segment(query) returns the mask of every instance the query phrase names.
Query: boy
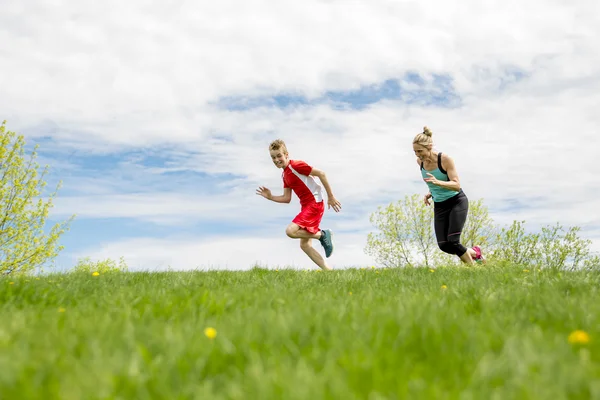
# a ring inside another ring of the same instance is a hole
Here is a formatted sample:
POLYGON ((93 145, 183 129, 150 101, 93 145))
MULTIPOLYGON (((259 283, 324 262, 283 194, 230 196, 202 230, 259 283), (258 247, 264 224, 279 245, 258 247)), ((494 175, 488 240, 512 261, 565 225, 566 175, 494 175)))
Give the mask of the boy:
POLYGON ((256 193, 269 200, 279 203, 290 203, 292 190, 298 196, 301 206, 301 211, 286 228, 286 234, 291 238, 300 239, 300 247, 322 270, 331 270, 321 255, 312 247, 311 239, 318 239, 323 247, 327 258, 333 253, 332 232, 329 230, 321 230, 319 226, 324 212, 324 203, 320 185, 314 180, 313 176, 317 176, 325 188, 328 196, 328 208, 333 207, 334 211, 339 212, 341 208, 341 204, 333 195, 325 173, 299 160, 290 160, 285 142, 279 139, 272 142, 269 146, 270 155, 275 166, 283 169, 282 176, 284 187, 284 193, 280 196, 273 196, 267 187, 259 187, 256 193))

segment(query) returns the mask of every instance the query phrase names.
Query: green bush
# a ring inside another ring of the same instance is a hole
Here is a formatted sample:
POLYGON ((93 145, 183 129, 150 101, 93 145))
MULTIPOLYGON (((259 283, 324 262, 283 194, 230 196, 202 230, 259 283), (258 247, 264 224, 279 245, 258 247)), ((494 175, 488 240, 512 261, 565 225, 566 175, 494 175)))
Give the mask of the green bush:
POLYGON ((93 261, 88 257, 78 259, 78 261, 71 271, 77 273, 81 272, 88 273, 92 273, 97 272, 101 274, 116 272, 128 272, 128 267, 123 257, 120 258, 118 263, 114 260, 109 258, 102 260, 93 261))

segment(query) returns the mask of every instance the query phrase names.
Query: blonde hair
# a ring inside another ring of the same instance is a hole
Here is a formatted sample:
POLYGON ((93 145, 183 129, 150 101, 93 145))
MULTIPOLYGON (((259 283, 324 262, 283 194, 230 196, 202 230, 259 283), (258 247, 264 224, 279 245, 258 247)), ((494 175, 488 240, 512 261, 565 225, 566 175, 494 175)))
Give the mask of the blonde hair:
POLYGON ((281 147, 284 154, 287 154, 288 153, 286 145, 284 141, 280 139, 275 139, 277 140, 272 141, 269 146, 269 151, 275 150, 279 150, 281 147))
POLYGON ((433 145, 432 134, 431 130, 426 126, 423 128, 423 132, 416 135, 413 140, 413 144, 418 144, 424 147, 429 147, 429 145, 433 145))

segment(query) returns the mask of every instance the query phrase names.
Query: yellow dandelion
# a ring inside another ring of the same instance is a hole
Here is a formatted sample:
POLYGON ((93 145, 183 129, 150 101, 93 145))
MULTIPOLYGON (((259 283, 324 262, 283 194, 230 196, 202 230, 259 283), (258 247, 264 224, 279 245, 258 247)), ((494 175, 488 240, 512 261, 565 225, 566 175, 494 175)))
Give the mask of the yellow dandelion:
POLYGON ((441 289, 447 289, 447 285, 443 285, 442 284, 441 289))
POLYGON ((204 331, 205 336, 212 340, 213 339, 217 336, 217 330, 211 327, 207 327, 204 331))
POLYGON ((569 335, 568 339, 569 343, 576 344, 587 344, 590 340, 589 334, 582 330, 575 330, 569 335))
POLYGON ((12 282, 9 282, 10 285, 14 285, 14 282, 10 281, 12 282))
POLYGON ((352 295, 352 292, 349 292, 349 295, 352 295))
POLYGON ((58 310, 58 312, 63 313, 66 311, 65 308, 60 307, 58 310))
POLYGON ((375 269, 375 266, 371 266, 372 269, 375 269))
POLYGON ((527 272, 526 273, 530 271, 528 269, 524 269, 523 272, 527 272))
POLYGON ((436 271, 433 269, 428 270, 432 273, 436 271))
POLYGON ((96 271, 91 274, 94 276, 99 276, 100 274, 100 273, 96 271))

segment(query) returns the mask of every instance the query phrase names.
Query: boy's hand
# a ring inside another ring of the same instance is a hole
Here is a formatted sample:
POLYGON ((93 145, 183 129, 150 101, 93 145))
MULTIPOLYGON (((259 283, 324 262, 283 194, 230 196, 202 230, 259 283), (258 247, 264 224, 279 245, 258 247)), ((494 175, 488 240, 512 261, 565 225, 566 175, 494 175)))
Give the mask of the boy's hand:
POLYGON ((273 199, 272 198, 272 195, 271 190, 265 187, 260 187, 256 190, 256 194, 261 196, 269 200, 273 199))
POLYGON ((332 197, 328 197, 328 202, 327 200, 328 205, 328 209, 332 207, 333 207, 334 211, 339 212, 341 209, 341 204, 335 197, 331 196, 332 197))

